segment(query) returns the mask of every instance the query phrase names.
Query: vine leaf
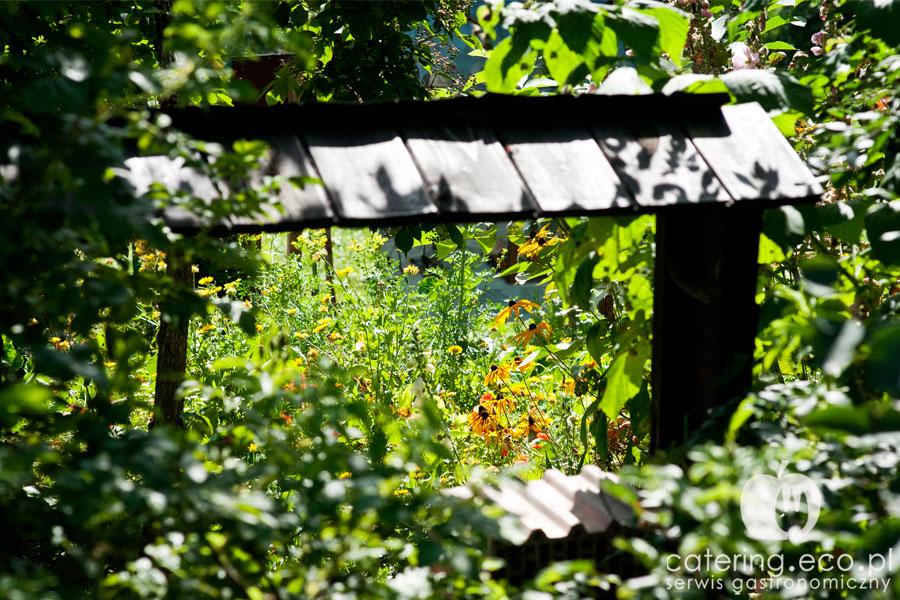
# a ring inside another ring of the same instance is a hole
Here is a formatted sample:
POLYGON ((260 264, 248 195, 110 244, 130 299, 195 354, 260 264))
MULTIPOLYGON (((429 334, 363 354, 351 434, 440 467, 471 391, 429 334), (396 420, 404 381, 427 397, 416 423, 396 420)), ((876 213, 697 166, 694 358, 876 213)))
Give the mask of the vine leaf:
POLYGON ((643 381, 644 364, 649 356, 649 347, 645 344, 641 344, 620 354, 614 359, 607 376, 608 377, 607 386, 599 406, 606 416, 611 420, 615 420, 626 404, 640 391, 643 381))

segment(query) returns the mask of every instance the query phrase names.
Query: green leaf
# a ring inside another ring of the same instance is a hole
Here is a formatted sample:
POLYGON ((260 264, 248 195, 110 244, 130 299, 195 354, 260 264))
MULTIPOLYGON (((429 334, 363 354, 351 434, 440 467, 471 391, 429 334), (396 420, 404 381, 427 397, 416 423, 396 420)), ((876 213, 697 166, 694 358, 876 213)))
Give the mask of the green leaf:
POLYGON ((871 245, 872 253, 877 259, 888 265, 900 265, 900 200, 896 200, 889 203, 880 203, 872 207, 865 216, 865 222, 868 238, 871 245))
POLYGON ((785 259, 785 254, 779 246, 764 234, 760 234, 760 238, 758 260, 758 264, 767 264, 780 262, 785 259))
POLYGON ((606 23, 616 34, 619 39, 639 57, 649 61, 655 58, 660 35, 659 26, 657 19, 628 8, 623 8, 619 13, 610 12, 606 17, 606 23))
POLYGON ((800 263, 800 269, 803 282, 811 294, 819 296, 829 296, 835 293, 834 286, 838 279, 839 275, 839 271, 837 263, 831 256, 817 255, 800 263))
POLYGON ((52 399, 47 389, 37 385, 27 384, 12 387, 0 393, 0 425, 7 427, 14 425, 21 418, 27 416, 35 416, 48 413, 52 410, 52 399))
POLYGON ((856 349, 865 337, 866 328, 860 322, 853 320, 843 322, 833 340, 822 364, 822 369, 825 374, 835 378, 840 376, 856 357, 856 349))
POLYGON ((488 91, 503 93, 514 92, 520 79, 531 72, 534 66, 535 54, 527 43, 514 43, 514 36, 510 36, 499 43, 492 51, 484 67, 485 81, 488 91))
POLYGON ((671 94, 676 92, 697 93, 727 93, 728 89, 723 81, 711 75, 687 73, 672 77, 663 87, 661 91, 665 94, 671 94))
POLYGON ((794 206, 784 206, 776 209, 765 211, 763 223, 763 231, 768 238, 784 249, 790 248, 801 242, 805 236, 807 228, 803 214, 794 206))
POLYGON ((785 50, 792 51, 798 49, 788 42, 780 41, 775 41, 773 42, 765 43, 763 46, 769 50, 785 50))
POLYGON ((607 375, 607 386, 600 404, 600 408, 610 420, 615 420, 628 401, 640 391, 643 380, 643 368, 649 353, 648 349, 644 344, 618 355, 614 360, 607 375))
POLYGON ((559 15, 556 20, 558 34, 569 49, 578 54, 585 54, 594 34, 594 24, 599 15, 602 24, 602 15, 593 12, 582 10, 574 10, 559 15))
POLYGON ((571 301, 583 309, 587 309, 591 299, 591 294, 593 286, 593 274, 594 268, 598 261, 596 254, 592 253, 588 258, 581 262, 576 272, 570 293, 571 301))
POLYGON ((851 0, 842 6, 841 11, 847 17, 855 17, 858 24, 861 28, 870 30, 873 35, 880 38, 890 45, 895 47, 900 46, 900 3, 896 0, 851 0))
POLYGON ((543 53, 544 61, 552 78, 560 85, 566 84, 574 70, 583 64, 581 55, 571 50, 566 44, 558 33, 554 30, 543 49, 543 53))
POLYGON ((682 64, 682 57, 690 25, 690 18, 688 14, 674 7, 658 2, 652 2, 644 0, 637 10, 641 13, 652 16, 657 20, 659 29, 659 48, 666 53, 675 65, 680 68, 682 64))
POLYGON ((813 95, 811 90, 789 75, 779 72, 750 69, 751 70, 738 70, 727 73, 721 77, 738 102, 747 102, 758 101, 766 111, 785 110, 797 110, 806 115, 811 114, 813 110, 813 95))
POLYGON ((599 364, 608 350, 608 340, 603 334, 605 329, 601 323, 596 323, 588 328, 585 334, 586 347, 591 357, 599 364))
POLYGON ((394 241, 397 249, 405 255, 413 248, 414 239, 408 228, 402 227, 397 232, 394 237, 394 241))
POLYGON ((860 434, 868 433, 870 428, 870 420, 866 411, 861 408, 845 405, 833 405, 812 412, 802 420, 809 427, 860 434))
POLYGON ((865 222, 865 215, 868 208, 873 204, 873 200, 866 198, 859 198, 847 201, 839 201, 815 206, 820 227, 836 238, 848 243, 855 244, 860 242, 865 222))
POLYGON ((869 352, 866 368, 868 379, 871 385, 896 397, 900 396, 900 368, 898 368, 898 357, 900 357, 900 323, 893 322, 872 331, 868 340, 869 352))
POLYGON ((452 224, 446 226, 447 233, 451 240, 459 249, 464 250, 466 246, 466 242, 464 237, 462 233, 458 227, 452 224))

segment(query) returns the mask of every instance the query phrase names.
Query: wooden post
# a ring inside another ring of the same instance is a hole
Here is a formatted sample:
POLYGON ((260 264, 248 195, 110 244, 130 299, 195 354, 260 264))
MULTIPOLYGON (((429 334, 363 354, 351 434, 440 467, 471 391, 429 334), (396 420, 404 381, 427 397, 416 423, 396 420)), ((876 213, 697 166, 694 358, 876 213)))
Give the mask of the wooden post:
POLYGON ((751 384, 754 343, 758 322, 758 308, 755 302, 758 251, 763 211, 756 206, 706 206, 677 208, 659 212, 657 217, 654 299, 652 384, 653 406, 652 450, 667 449, 684 441, 703 421, 708 410, 744 392, 751 384))
MULTIPOLYGON (((178 311, 169 311, 169 305, 164 301, 159 308, 161 314, 157 342, 158 349, 154 405, 155 409, 150 427, 165 424, 177 427, 182 427, 183 400, 177 396, 178 387, 184 379, 186 370, 189 317, 176 314, 178 311)), ((170 252, 167 258, 167 274, 175 286, 192 286, 191 265, 180 252, 170 252)))

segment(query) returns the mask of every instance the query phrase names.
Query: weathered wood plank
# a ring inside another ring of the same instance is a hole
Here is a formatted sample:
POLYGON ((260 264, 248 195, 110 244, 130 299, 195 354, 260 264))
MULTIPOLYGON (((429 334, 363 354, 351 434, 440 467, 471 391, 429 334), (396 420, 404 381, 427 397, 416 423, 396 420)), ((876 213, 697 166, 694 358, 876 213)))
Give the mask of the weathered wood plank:
POLYGON ((746 200, 802 198, 821 194, 822 190, 802 161, 759 104, 749 103, 722 107, 722 120, 710 119, 690 119, 684 125, 695 146, 734 199, 746 200))
POLYGON ((633 207, 635 203, 587 128, 544 129, 532 127, 501 129, 499 136, 533 195, 544 214, 568 213, 633 207))
POLYGON ((443 214, 494 214, 506 216, 528 216, 534 213, 536 207, 527 188, 500 143, 490 131, 478 125, 436 125, 432 128, 411 128, 402 130, 408 147, 419 166, 427 184, 429 192, 443 214))
POLYGON ((339 218, 349 223, 385 220, 434 214, 438 210, 425 192, 424 183, 414 162, 398 134, 387 130, 349 131, 341 129, 333 131, 310 131, 303 134, 307 146, 339 218))
MULTIPOLYGON (((164 156, 133 157, 124 162, 128 170, 127 176, 139 195, 147 193, 153 183, 160 183, 172 194, 183 193, 200 199, 208 203, 213 202, 220 194, 210 179, 185 165, 185 161, 182 157, 171 158, 164 156)), ((190 212, 178 207, 170 207, 164 210, 165 220, 174 228, 197 228, 201 222, 190 212)))
POLYGON ((632 120, 617 124, 597 125, 593 128, 601 148, 615 170, 640 207, 647 208, 705 202, 729 201, 730 197, 685 134, 672 124, 651 121, 652 115, 644 120, 632 120))
POLYGON ((270 146, 270 152, 261 169, 251 177, 251 184, 255 186, 262 185, 264 176, 279 176, 283 180, 278 195, 279 207, 264 204, 261 214, 233 219, 232 224, 236 226, 245 226, 257 223, 262 225, 285 224, 317 224, 332 221, 334 216, 328 202, 324 187, 318 183, 299 184, 299 178, 319 178, 306 151, 298 137, 294 135, 285 135, 264 139, 270 146))

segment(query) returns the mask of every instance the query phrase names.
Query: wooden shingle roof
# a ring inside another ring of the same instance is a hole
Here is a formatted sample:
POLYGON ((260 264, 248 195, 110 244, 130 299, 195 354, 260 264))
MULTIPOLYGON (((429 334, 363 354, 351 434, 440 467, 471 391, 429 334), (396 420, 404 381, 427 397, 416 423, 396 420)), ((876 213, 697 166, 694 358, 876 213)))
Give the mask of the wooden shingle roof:
POLYGON ((517 539, 511 541, 520 544, 535 537, 550 539, 563 539, 576 530, 582 530, 589 534, 601 534, 613 531, 617 528, 631 525, 635 517, 631 508, 602 490, 602 482, 606 479, 617 481, 616 476, 602 471, 598 466, 586 465, 579 474, 567 476, 555 469, 548 469, 540 479, 526 482, 506 478, 496 485, 473 483, 445 490, 445 494, 467 500, 477 497, 500 508, 503 512, 516 520, 517 539))
MULTIPOLYGON (((548 97, 491 96, 423 102, 398 102, 361 105, 326 104, 169 110, 175 126, 201 139, 224 142, 240 139, 263 139, 272 147, 261 175, 304 176, 320 180, 322 184, 282 185, 279 207, 267 207, 254 218, 225 218, 212 229, 243 232, 295 230, 311 226, 457 222, 531 218, 538 216, 592 215, 658 211, 662 208, 707 203, 760 202, 767 206, 816 200, 822 189, 760 106, 754 103, 726 106, 727 95, 677 95, 548 97)), ((185 167, 180 158, 135 157, 128 160, 129 177, 140 193, 155 181, 215 203, 221 200, 222 186, 185 167)), ((165 215, 173 229, 191 231, 204 225, 192 214, 172 210, 165 215)))

